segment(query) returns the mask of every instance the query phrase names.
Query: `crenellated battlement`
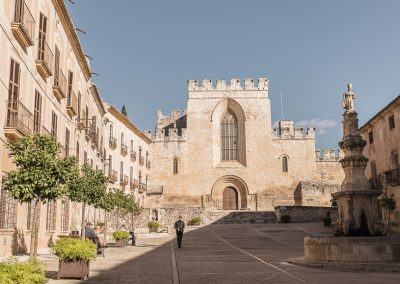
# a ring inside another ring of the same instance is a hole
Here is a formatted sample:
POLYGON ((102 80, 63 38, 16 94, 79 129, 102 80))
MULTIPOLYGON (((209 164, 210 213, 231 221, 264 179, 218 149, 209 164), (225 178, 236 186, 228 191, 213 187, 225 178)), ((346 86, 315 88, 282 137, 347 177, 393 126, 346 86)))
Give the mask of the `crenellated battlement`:
POLYGON ((230 85, 227 84, 226 80, 216 80, 214 83, 212 80, 206 79, 202 80, 200 85, 197 80, 187 80, 188 92, 205 91, 224 91, 243 90, 247 90, 251 91, 258 90, 268 91, 268 86, 269 82, 268 78, 258 78, 257 84, 253 78, 248 78, 243 80, 243 83, 239 78, 235 78, 230 80, 230 85))
POLYGON ((155 133, 152 133, 152 138, 153 142, 183 142, 187 141, 187 135, 186 137, 187 129, 185 128, 180 128, 172 127, 174 128, 163 129, 165 128, 155 130, 155 133))
POLYGON ((315 157, 317 162, 320 161, 320 162, 329 161, 338 161, 344 157, 344 152, 339 149, 332 149, 326 148, 328 149, 323 149, 322 151, 319 149, 315 150, 315 157))
POLYGON ((274 129, 275 139, 315 139, 315 128, 311 127, 307 127, 306 132, 304 127, 295 127, 295 125, 294 121, 288 120, 283 120, 279 122, 279 126, 278 127, 274 129))

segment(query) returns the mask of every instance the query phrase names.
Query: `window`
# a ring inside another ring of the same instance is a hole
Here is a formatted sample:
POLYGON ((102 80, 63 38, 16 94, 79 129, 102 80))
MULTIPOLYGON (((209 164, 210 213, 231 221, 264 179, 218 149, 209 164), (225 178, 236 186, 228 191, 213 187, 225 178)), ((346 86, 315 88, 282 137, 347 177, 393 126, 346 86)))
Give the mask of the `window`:
POLYGON ((15 127, 17 125, 18 119, 18 111, 19 95, 20 73, 20 65, 15 60, 11 59, 10 69, 10 73, 8 100, 7 122, 7 126, 15 127))
POLYGON ((76 145, 76 160, 78 165, 79 165, 80 159, 80 144, 77 140, 76 145))
POLYGON ((372 144, 373 144, 374 140, 373 142, 373 133, 371 130, 368 134, 369 143, 372 144))
POLYGON ((371 175, 372 179, 376 179, 378 177, 376 167, 376 163, 375 161, 371 161, 371 175))
POLYGON ((142 180, 142 174, 140 170, 139 172, 139 184, 141 184, 142 180))
POLYGON ((65 141, 65 156, 68 157, 69 157, 69 150, 70 146, 69 148, 70 138, 70 130, 69 132, 68 128, 66 128, 65 141))
POLYGON ((34 111, 34 127, 33 129, 34 133, 40 133, 41 131, 40 127, 41 125, 41 112, 42 102, 42 98, 40 94, 37 90, 35 90, 35 94, 34 111))
POLYGON ((390 116, 388 120, 389 122, 389 129, 391 130, 395 128, 395 123, 394 114, 390 116))
POLYGON ((54 231, 56 227, 56 202, 54 201, 51 201, 47 202, 47 206, 46 225, 46 230, 49 231, 54 231))
POLYGON ((54 86, 60 86, 60 80, 59 76, 60 70, 60 52, 56 44, 55 47, 55 60, 54 77, 54 86))
POLYGON ((124 145, 124 133, 121 133, 121 146, 124 145))
POLYGON ((146 151, 146 166, 148 166, 149 162, 149 153, 150 152, 146 151))
POLYGON ((135 141, 131 140, 131 151, 134 151, 134 142, 135 141))
POLYGON ((131 168, 130 166, 130 183, 132 186, 133 180, 133 171, 134 171, 132 166, 131 168))
POLYGON ((282 159, 282 168, 283 172, 288 172, 288 160, 287 156, 283 156, 282 159))
POLYGON ((112 157, 113 156, 109 155, 109 175, 111 175, 112 167, 113 163, 112 165, 112 157))
POLYGON ((82 93, 78 92, 78 108, 77 112, 78 110, 77 116, 77 120, 80 121, 81 117, 81 94, 82 93))
POLYGON ((89 110, 87 105, 85 108, 86 115, 85 120, 86 118, 85 123, 85 133, 88 133, 89 121, 89 110))
POLYGON ((173 174, 178 174, 178 162, 179 162, 177 158, 174 158, 173 161, 173 174))
POLYGON ((84 151, 84 163, 87 163, 88 158, 87 155, 87 151, 84 151))
POLYGON ((62 200, 61 203, 61 231, 69 231, 69 201, 67 200, 62 200))
POLYGON ((46 59, 45 56, 46 56, 45 51, 46 46, 46 42, 47 22, 47 17, 42 13, 40 13, 39 29, 38 46, 38 60, 43 61, 47 60, 46 59))
POLYGON ((17 200, 7 195, 7 191, 4 188, 4 175, 2 180, 3 180, 0 192, 0 229, 6 229, 10 230, 15 228, 17 219, 17 200))
POLYGON ((235 116, 229 109, 223 115, 221 121, 221 139, 222 161, 237 160, 237 121, 235 116))
POLYGON ((110 123, 110 138, 113 138, 113 127, 110 123))
POLYGON ((51 135, 56 138, 57 136, 57 122, 58 118, 54 111, 52 111, 52 115, 51 130, 51 135))
POLYGON ((123 181, 124 168, 123 167, 123 163, 121 160, 120 165, 120 181, 123 181))
POLYGON ((73 72, 69 71, 68 74, 68 92, 67 99, 68 105, 71 101, 72 91, 73 85, 72 87, 73 83, 73 72))

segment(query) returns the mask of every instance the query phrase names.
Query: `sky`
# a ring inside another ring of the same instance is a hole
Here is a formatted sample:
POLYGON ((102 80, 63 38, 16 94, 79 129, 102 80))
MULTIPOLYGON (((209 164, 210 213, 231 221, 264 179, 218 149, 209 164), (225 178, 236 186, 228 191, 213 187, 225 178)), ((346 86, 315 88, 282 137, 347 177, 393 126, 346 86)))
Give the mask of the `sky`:
POLYGON ((83 30, 86 34, 78 33, 86 54, 94 59, 90 63, 92 71, 101 75, 91 78, 97 84, 104 100, 119 108, 125 104, 130 119, 141 129, 154 129, 156 122, 156 112, 160 109, 165 114, 170 114, 173 109, 186 109, 187 99, 187 80, 246 78, 268 77, 273 123, 281 119, 281 102, 280 93, 282 92, 283 118, 295 120, 298 126, 317 126, 316 148, 336 148, 342 132, 342 95, 346 90, 347 83, 351 82, 356 96, 355 107, 359 115, 360 126, 400 94, 400 1, 342 0, 331 1, 293 0, 217 0, 167 0, 74 0, 75 4, 65 0, 76 28, 83 30))

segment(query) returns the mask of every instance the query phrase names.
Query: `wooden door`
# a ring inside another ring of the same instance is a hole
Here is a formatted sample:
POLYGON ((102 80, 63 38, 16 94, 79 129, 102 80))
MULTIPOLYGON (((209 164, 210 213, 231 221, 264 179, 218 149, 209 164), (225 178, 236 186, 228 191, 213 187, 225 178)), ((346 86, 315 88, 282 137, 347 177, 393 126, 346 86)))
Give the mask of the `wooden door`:
POLYGON ((223 196, 223 209, 226 210, 238 210, 238 195, 236 189, 235 189, 231 187, 228 187, 224 189, 223 196))

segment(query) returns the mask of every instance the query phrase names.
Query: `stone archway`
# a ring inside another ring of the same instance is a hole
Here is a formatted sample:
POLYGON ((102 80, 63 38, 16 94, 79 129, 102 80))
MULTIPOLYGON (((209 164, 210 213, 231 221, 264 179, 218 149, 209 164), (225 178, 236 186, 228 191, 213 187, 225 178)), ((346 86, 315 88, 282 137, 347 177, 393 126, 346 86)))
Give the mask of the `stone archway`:
POLYGON ((227 175, 222 177, 215 182, 213 186, 211 191, 211 195, 214 205, 217 209, 226 210, 231 210, 248 209, 248 189, 246 183, 240 178, 236 176, 231 175, 227 175), (224 202, 224 194, 226 198, 226 202, 224 202))

